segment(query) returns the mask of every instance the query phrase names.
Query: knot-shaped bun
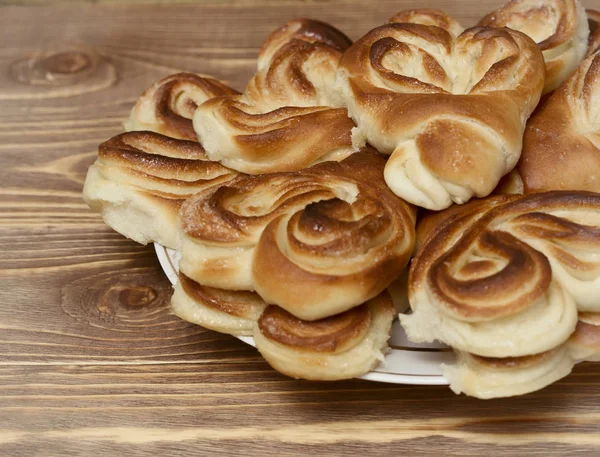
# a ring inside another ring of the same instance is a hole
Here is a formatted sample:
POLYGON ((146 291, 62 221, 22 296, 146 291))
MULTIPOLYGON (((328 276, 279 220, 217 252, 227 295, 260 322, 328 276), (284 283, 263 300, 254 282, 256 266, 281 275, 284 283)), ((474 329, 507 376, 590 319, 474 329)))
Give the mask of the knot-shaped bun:
POLYGON ((476 28, 468 29, 455 39, 443 28, 407 23, 393 23, 376 28, 357 41, 343 54, 338 71, 338 82, 352 117, 367 140, 382 153, 391 154, 385 169, 385 181, 395 194, 409 202, 429 209, 440 210, 455 203, 464 203, 474 196, 482 197, 490 194, 502 177, 514 168, 520 156, 525 122, 538 103, 544 80, 544 63, 541 53, 533 41, 524 34, 507 29, 476 28))
POLYGON ((333 380, 346 379, 360 376, 368 372, 383 360, 395 312, 392 303, 392 299, 386 291, 366 303, 338 315, 311 322, 304 321, 276 306, 268 306, 261 316, 255 329, 254 338, 257 348, 270 365, 279 371, 291 377, 315 380, 333 380))
POLYGON ((199 143, 190 141, 173 139, 153 132, 140 131, 120 134, 101 144, 98 150, 98 158, 88 170, 82 196, 91 208, 101 213, 106 223, 121 234, 141 244, 156 242, 171 248, 176 248, 176 224, 179 208, 185 199, 205 189, 225 183, 235 178, 239 174, 217 163, 209 161, 199 143))
POLYGON ((435 26, 443 29, 450 33, 455 38, 459 36, 464 30, 461 24, 441 10, 429 9, 413 9, 399 12, 390 19, 389 22, 394 23, 405 23, 420 24, 428 26, 435 26))
POLYGON ((600 302, 596 299, 600 283, 600 228, 600 194, 581 192, 549 192, 522 196, 497 196, 465 205, 463 214, 453 214, 431 230, 411 265, 409 284, 409 298, 413 314, 399 317, 411 341, 442 341, 462 351, 489 357, 516 357, 544 352, 564 343, 575 329, 578 311, 600 311, 600 302))
POLYGON ((190 73, 183 72, 168 76, 156 82, 143 93, 137 101, 124 125, 127 131, 153 131, 174 138, 197 141, 197 137, 193 129, 192 118, 196 107, 209 99, 217 96, 234 95, 238 92, 215 79, 190 73))
POLYGON ((336 68, 342 51, 351 43, 340 31, 324 23, 310 20, 295 20, 285 25, 273 33, 266 42, 259 57, 258 70, 241 96, 215 98, 199 106, 194 115, 194 128, 209 157, 233 169, 252 174, 299 170, 318 162, 329 160, 342 160, 359 148, 360 144, 353 144, 351 133, 355 126, 333 88, 336 68))
POLYGON ((552 95, 530 119, 525 133, 523 151, 518 168, 526 192, 535 192, 551 190, 584 190, 600 192, 600 52, 587 58, 573 75, 559 88, 552 95))
POLYGON ((478 25, 493 27, 507 27, 524 33, 532 38, 542 50, 546 64, 546 78, 544 93, 550 92, 557 88, 577 67, 585 57, 588 46, 589 28, 585 10, 578 0, 547 0, 542 2, 538 0, 512 0, 500 8, 492 12, 482 19, 478 25))
POLYGON ((225 186, 200 193, 184 203, 180 215, 182 239, 180 269, 185 275, 208 286, 226 289, 256 290, 267 303, 278 305, 301 319, 314 320, 337 314, 360 304, 379 294, 399 275, 406 265, 414 246, 414 209, 391 193, 382 180, 385 157, 372 152, 359 152, 340 162, 326 162, 298 172, 244 177, 225 186))

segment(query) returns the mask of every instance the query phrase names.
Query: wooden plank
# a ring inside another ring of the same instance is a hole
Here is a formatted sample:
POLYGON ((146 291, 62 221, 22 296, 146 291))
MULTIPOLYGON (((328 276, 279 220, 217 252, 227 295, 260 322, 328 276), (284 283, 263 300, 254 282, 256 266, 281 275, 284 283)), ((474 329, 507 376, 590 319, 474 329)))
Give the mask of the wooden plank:
MULTIPOLYGON (((425 5, 415 1, 361 2, 357 0, 300 2, 288 0, 204 1, 187 4, 63 4, 30 8, 12 6, 0 8, 0 280, 0 456, 174 455, 292 455, 316 453, 327 455, 386 454, 431 455, 515 455, 516 451, 542 455, 598 454, 600 447, 599 364, 581 364, 570 377, 540 392, 513 399, 481 401, 454 395, 447 387, 397 386, 355 380, 336 383, 295 381, 273 372, 252 348, 233 338, 185 323, 169 313, 171 287, 161 271, 152 248, 140 246, 111 231, 81 200, 81 186, 100 142, 123 130, 121 124, 140 92, 158 78, 181 69, 214 75, 241 89, 254 70, 256 54, 265 35, 289 18, 307 16, 329 21, 355 38, 403 9, 425 5)), ((446 9, 467 25, 503 2, 493 0, 453 2, 432 0, 425 6, 446 9)))

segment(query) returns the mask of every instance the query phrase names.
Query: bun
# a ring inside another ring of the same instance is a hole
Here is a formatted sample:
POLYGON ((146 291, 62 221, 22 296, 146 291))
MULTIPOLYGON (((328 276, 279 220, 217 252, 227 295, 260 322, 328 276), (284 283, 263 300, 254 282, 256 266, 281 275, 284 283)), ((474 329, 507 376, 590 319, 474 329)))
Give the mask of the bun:
POLYGON ((178 281, 175 285, 171 305, 174 314, 186 321, 223 333, 240 336, 245 335, 253 335, 257 320, 267 306, 257 294, 246 291, 231 291, 205 287, 180 273, 178 281))
POLYGON ((202 76, 191 73, 182 72, 168 76, 156 82, 141 95, 132 110, 128 119, 124 124, 126 131, 153 131, 173 138, 197 141, 197 137, 194 131, 191 119, 197 106, 209 99, 218 96, 239 94, 235 90, 212 78, 202 76))
POLYGON ((276 304, 303 320, 315 320, 337 314, 360 304, 379 294, 403 271, 413 250, 415 214, 413 208, 392 194, 383 182, 382 175, 385 158, 372 152, 359 152, 340 162, 326 162, 298 172, 244 177, 220 188, 200 193, 185 202, 180 213, 182 258, 180 264, 181 271, 190 278, 212 287, 237 290, 256 290, 267 303, 276 304))
POLYGON ((579 320, 575 331, 569 340, 567 345, 572 358, 576 361, 600 361, 600 313, 593 313, 585 312, 579 314, 579 320))
POLYGON ((585 57, 588 46, 589 28, 585 10, 578 0, 547 0, 543 2, 536 0, 513 0, 489 14, 480 21, 478 25, 494 27, 507 27, 524 33, 531 37, 538 45, 543 53, 546 64, 546 80, 543 93, 553 92, 573 72, 585 57))
POLYGON ((367 140, 381 152, 390 155, 385 171, 385 181, 394 193, 409 202, 428 209, 439 210, 449 207, 453 202, 463 204, 474 196, 483 197, 490 194, 503 176, 513 169, 520 157, 525 121, 539 101, 544 81, 544 63, 541 53, 533 41, 525 35, 508 29, 471 28, 454 40, 450 34, 441 28, 417 24, 393 23, 372 30, 352 45, 342 56, 338 71, 338 81, 350 114, 367 140))
POLYGON ((262 315, 255 330, 254 338, 257 348, 268 363, 278 371, 291 377, 313 380, 333 380, 346 379, 360 376, 372 370, 383 358, 395 313, 390 296, 385 292, 366 303, 341 314, 312 322, 302 321, 277 306, 269 306, 262 315))
POLYGON ((585 190, 600 193, 600 53, 596 53, 586 59, 572 76, 561 86, 555 92, 529 121, 525 132, 523 153, 518 166, 518 171, 523 181, 525 192, 538 192, 552 190, 585 190))
POLYGON ((587 57, 596 52, 600 50, 600 12, 594 10, 588 9, 586 11, 588 19, 588 23, 590 31, 588 42, 588 50, 586 56, 587 57))
POLYGON ((496 359, 477 356, 472 354, 461 352, 458 355, 456 364, 444 367, 444 376, 449 380, 451 389, 457 394, 463 393, 477 398, 484 399, 521 395, 539 390, 568 375, 572 370, 574 363, 565 347, 562 346, 543 353, 521 357, 496 359))
POLYGON ((173 249, 177 247, 176 232, 178 212, 184 200, 200 191, 229 182, 237 177, 237 173, 207 159, 199 143, 175 139, 151 132, 130 132, 115 136, 99 146, 98 158, 88 171, 83 190, 83 198, 92 209, 101 213, 105 223, 121 234, 141 244, 156 242, 173 249))
POLYGON ((264 44, 258 59, 258 70, 247 86, 243 96, 215 98, 199 106, 194 115, 194 127, 210 158, 245 173, 256 174, 299 170, 319 162, 331 160, 338 161, 357 151, 363 144, 353 143, 352 130, 355 126, 333 90, 334 74, 342 51, 349 46, 350 40, 338 30, 321 22, 309 20, 293 20, 274 32, 264 44))
POLYGON ((410 268, 409 293, 412 314, 399 316, 410 340, 416 342, 441 341, 461 351, 487 357, 517 357, 545 352, 565 342, 575 329, 578 311, 600 311, 596 297, 600 279, 593 258, 600 249, 600 195, 586 192, 550 192, 523 196, 500 196, 472 202, 464 206, 463 213, 447 219, 427 236, 410 268))

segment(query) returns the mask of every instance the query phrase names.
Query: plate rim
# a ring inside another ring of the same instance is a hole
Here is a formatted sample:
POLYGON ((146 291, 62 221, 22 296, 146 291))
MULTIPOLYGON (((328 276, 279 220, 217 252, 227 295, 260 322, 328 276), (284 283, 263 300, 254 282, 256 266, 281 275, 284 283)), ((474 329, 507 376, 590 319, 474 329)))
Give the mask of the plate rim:
MULTIPOLYGON (((442 375, 422 375, 405 373, 401 374, 373 370, 355 379, 394 384, 417 385, 449 385, 448 380, 442 375)), ((168 253, 168 248, 158 243, 153 243, 155 252, 162 270, 173 286, 177 279, 177 270, 173 264, 168 253)), ((230 335, 233 337, 255 348, 253 336, 240 336, 230 335)), ((411 352, 392 347, 391 352, 411 352)), ((434 353, 439 351, 432 350, 427 352, 434 353)))

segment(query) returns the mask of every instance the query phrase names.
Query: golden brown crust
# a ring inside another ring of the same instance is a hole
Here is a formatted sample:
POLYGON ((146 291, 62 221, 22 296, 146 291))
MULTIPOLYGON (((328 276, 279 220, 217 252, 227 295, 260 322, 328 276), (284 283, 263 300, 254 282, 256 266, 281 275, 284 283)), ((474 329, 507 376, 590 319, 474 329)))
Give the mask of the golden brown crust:
POLYGON ((232 316, 246 318, 254 315, 257 309, 262 309, 266 306, 262 300, 257 294, 247 291, 231 291, 206 287, 179 272, 179 280, 185 293, 201 306, 205 306, 215 310, 223 312, 232 316))
POLYGON ((173 139, 157 133, 145 131, 134 131, 115 136, 99 145, 97 165, 102 168, 118 168, 121 174, 120 182, 130 184, 150 194, 168 198, 184 199, 199 191, 218 184, 223 184, 239 174, 219 164, 208 160, 201 145, 197 142, 173 139))
POLYGON ((255 288, 268 303, 275 303, 300 318, 314 320, 344 311, 380 293, 405 267, 414 245, 414 209, 392 194, 381 179, 385 158, 371 151, 357 153, 341 162, 326 162, 298 172, 246 177, 221 188, 199 194, 185 202, 181 212, 181 224, 185 241, 190 243, 184 251, 181 265, 185 273, 214 286, 225 288, 255 288), (196 248, 202 250, 202 263, 190 260, 196 248), (239 256, 240 249, 247 253, 244 262, 239 256))
POLYGON ((519 370, 526 369, 539 364, 543 363, 555 356, 557 352, 562 349, 556 348, 545 352, 519 357, 496 358, 479 356, 474 354, 469 354, 475 363, 483 367, 495 369, 502 369, 519 370))
POLYGON ((578 69, 547 101, 529 120, 525 134, 523 152, 518 167, 518 171, 522 178, 526 192, 537 192, 551 190, 584 190, 600 192, 600 95, 600 53, 587 58, 578 69))
POLYGON ((449 16, 444 12, 439 10, 423 8, 424 9, 416 9, 401 11, 390 18, 388 22, 395 23, 407 23, 420 24, 430 26, 435 26, 445 30, 455 37, 459 35, 465 29, 456 20, 449 16))
POLYGON ((296 378, 319 380, 338 380, 361 376, 373 369, 383 358, 386 351, 392 323, 395 314, 392 300, 389 294, 384 292, 356 308, 339 315, 312 322, 301 321, 276 306, 270 306, 265 311, 254 331, 254 339, 258 350, 273 368, 286 375, 296 378))
POLYGON ((127 131, 144 130, 153 131, 174 138, 197 141, 197 137, 193 129, 192 120, 194 112, 198 105, 213 97, 227 95, 234 95, 238 92, 215 79, 191 73, 182 72, 171 75, 158 81, 143 93, 130 113, 130 117, 125 124, 127 131))
POLYGON ((102 214, 106 223, 120 233, 140 243, 157 242, 171 248, 176 248, 176 221, 178 212, 184 200, 200 191, 223 184, 236 178, 238 173, 208 160, 201 145, 196 142, 176 139, 148 131, 134 131, 118 135, 100 144, 97 159, 88 171, 83 192, 84 199, 92 208, 102 214))
POLYGON ((524 33, 534 39, 542 51, 546 62, 546 75, 545 93, 550 92, 560 85, 578 65, 585 56, 589 31, 584 10, 578 0, 549 0, 542 2, 535 0, 513 0, 481 19, 478 25, 493 27, 509 27, 524 33))
POLYGON ((274 305, 267 307, 259 319, 258 324, 260 330, 264 336, 272 341, 297 349, 319 352, 333 352, 344 351, 355 345, 357 341, 363 338, 369 328, 371 317, 368 307, 364 304, 334 316, 315 321, 304 321, 296 317, 279 307, 274 305))
POLYGON ((525 196, 500 196, 466 205, 464 213, 452 216, 429 236, 411 266, 409 296, 424 287, 428 288, 437 305, 447 313, 465 319, 487 319, 513 315, 535 303, 547 290, 551 281, 560 279, 553 276, 549 258, 574 276, 589 276, 590 270, 595 275, 599 273, 598 265, 581 255, 581 249, 598 249, 600 245, 600 230, 596 227, 597 219, 590 219, 588 226, 579 220, 577 213, 600 212, 600 196, 594 193, 578 192, 550 192, 525 196), (551 246, 542 252, 540 243, 551 246))
POLYGON ((579 313, 579 320, 575 330, 568 342, 568 346, 574 358, 578 361, 586 360, 595 361, 600 360, 600 313, 588 313, 579 313))
POLYGON ((454 202, 463 203, 473 196, 486 196, 492 191, 502 176, 514 168, 520 154, 524 121, 538 104, 543 84, 543 60, 540 52, 531 39, 520 33, 507 29, 472 28, 465 31, 455 40, 444 29, 419 24, 393 23, 373 29, 360 39, 342 55, 339 72, 340 82, 351 115, 370 143, 383 153, 391 154, 386 170, 385 180, 395 193, 410 202, 431 209, 444 209, 454 202))
POLYGON ((197 110, 194 117, 195 130, 211 158, 237 170, 252 174, 299 170, 318 162, 328 160, 341 160, 357 150, 359 145, 354 145, 350 132, 356 126, 348 117, 333 89, 335 70, 342 52, 351 43, 340 31, 324 23, 308 20, 295 20, 289 22, 274 32, 266 41, 259 56, 257 73, 252 77, 242 96, 219 97, 202 104, 197 110))
POLYGON ((588 23, 590 31, 588 42, 588 49, 586 57, 589 56, 597 51, 600 51, 600 12, 595 10, 588 9, 586 11, 588 19, 588 23))

